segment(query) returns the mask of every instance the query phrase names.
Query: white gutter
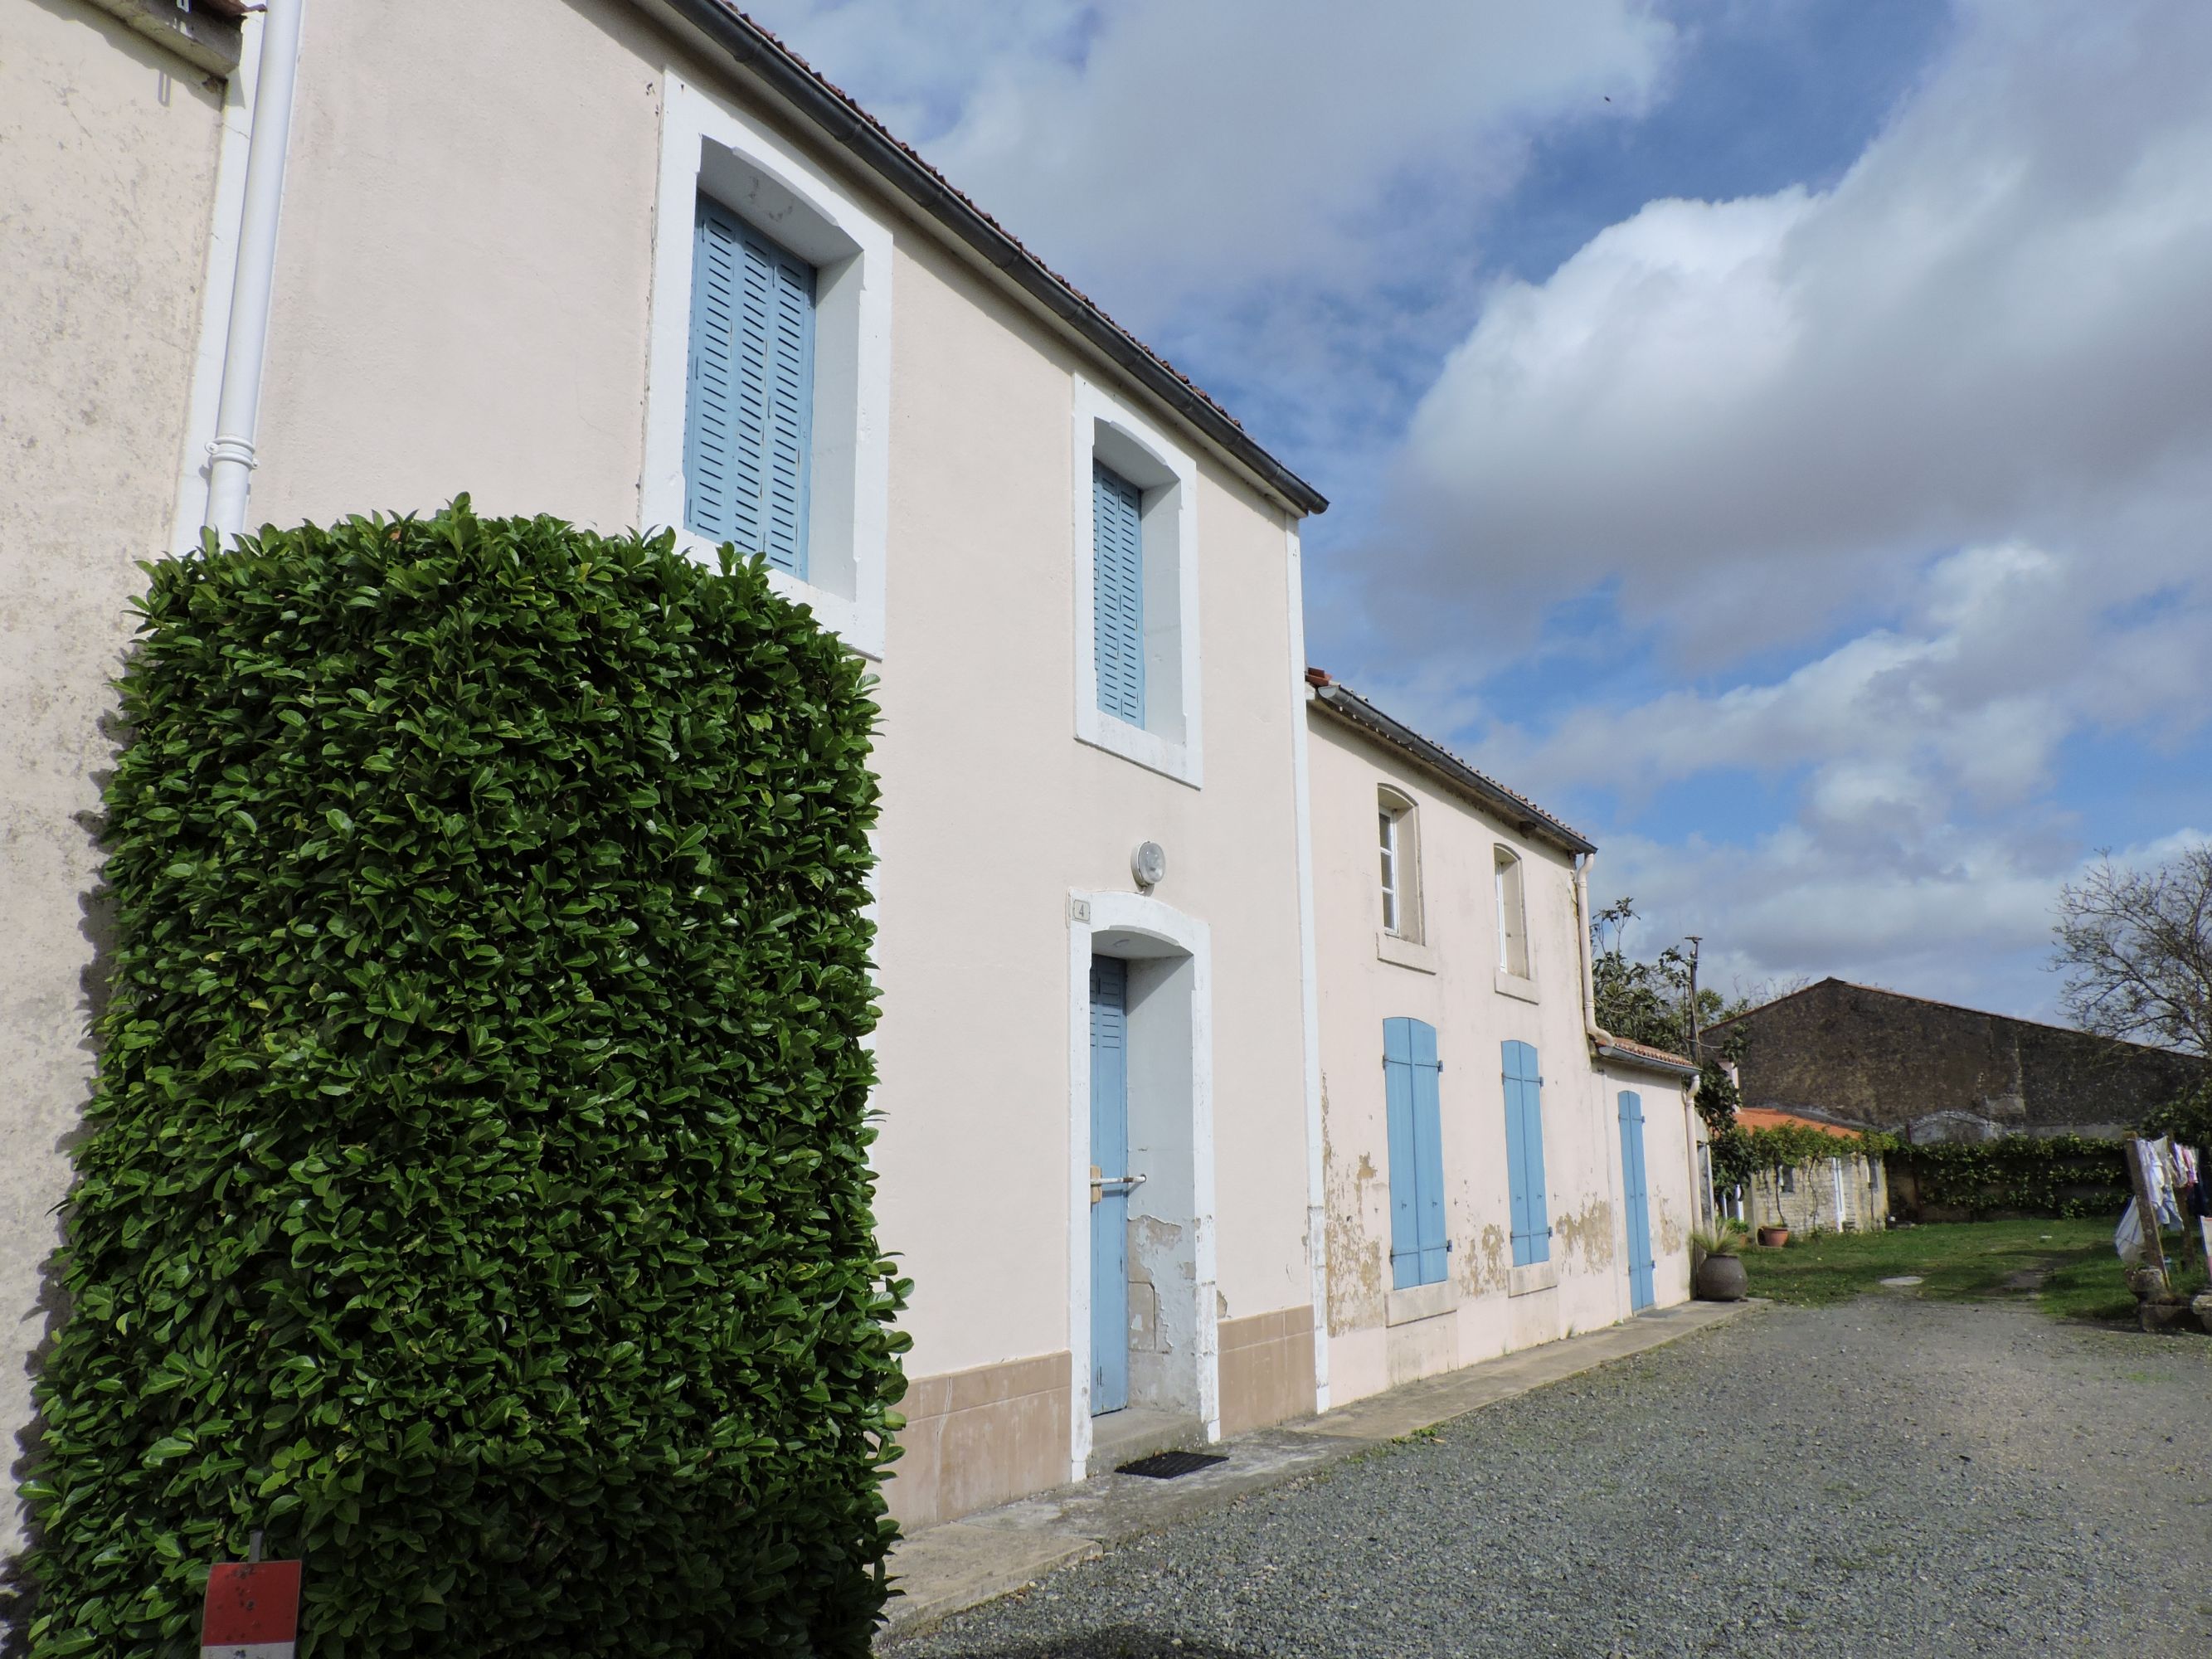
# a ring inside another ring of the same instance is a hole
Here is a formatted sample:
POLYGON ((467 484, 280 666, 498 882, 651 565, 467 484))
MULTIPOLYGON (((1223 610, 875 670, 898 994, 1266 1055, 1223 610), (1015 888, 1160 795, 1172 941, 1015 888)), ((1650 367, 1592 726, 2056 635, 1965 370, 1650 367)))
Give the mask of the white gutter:
POLYGON ((268 0, 261 26, 260 50, 252 98, 249 146, 214 438, 208 447, 208 499, 203 523, 226 541, 243 532, 255 455, 258 418, 304 0, 268 0))
POLYGON ((1308 1171, 1308 1231, 1316 1413, 1330 1407, 1327 1211, 1316 912, 1309 774, 1309 705, 1312 696, 1305 678, 1306 660, 1303 611, 1302 549, 1297 519, 1285 517, 1287 605, 1291 648, 1294 835, 1300 951, 1305 1129, 1308 1171))

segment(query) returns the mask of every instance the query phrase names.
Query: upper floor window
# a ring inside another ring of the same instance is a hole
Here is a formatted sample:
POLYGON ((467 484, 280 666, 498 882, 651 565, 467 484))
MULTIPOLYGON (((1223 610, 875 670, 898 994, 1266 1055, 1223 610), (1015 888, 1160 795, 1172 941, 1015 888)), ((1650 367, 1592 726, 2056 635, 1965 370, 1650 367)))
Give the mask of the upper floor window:
POLYGON ((664 77, 639 523, 675 528, 682 549, 705 562, 723 543, 764 556, 775 591, 807 606, 853 650, 882 657, 888 532, 892 240, 890 227, 790 141, 712 91, 672 71, 664 77))
POLYGON ((1078 576, 1076 736, 1081 740, 1194 786, 1201 783, 1195 517, 1196 471, 1189 457, 1103 390, 1078 378, 1074 389, 1078 576))
POLYGON ((1419 887, 1418 819, 1413 801, 1387 787, 1377 791, 1381 902, 1384 933, 1418 941, 1421 936, 1421 909, 1419 887))
POLYGON ((1504 847, 1495 848, 1495 883, 1498 944, 1498 970, 1518 979, 1529 977, 1529 961, 1522 859, 1504 847))
POLYGON ((1146 653, 1141 490, 1100 462, 1093 465, 1093 562, 1094 634, 1097 705, 1101 711, 1141 729, 1146 724, 1146 653))
POLYGON ((815 333, 815 268, 703 196, 696 209, 684 460, 686 527, 744 552, 763 551, 770 565, 804 580, 807 574, 807 516, 815 333))

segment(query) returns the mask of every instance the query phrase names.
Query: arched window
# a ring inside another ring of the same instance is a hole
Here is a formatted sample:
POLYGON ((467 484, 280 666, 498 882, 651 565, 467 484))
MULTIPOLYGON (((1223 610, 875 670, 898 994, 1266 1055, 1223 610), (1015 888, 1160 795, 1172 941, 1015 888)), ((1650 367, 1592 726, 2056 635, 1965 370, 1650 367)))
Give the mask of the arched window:
POLYGON ((1417 942, 1422 938, 1419 870, 1418 819, 1414 805, 1409 799, 1388 787, 1378 789, 1380 888, 1383 932, 1417 942))
POLYGON ((1501 972, 1521 979, 1530 975, 1522 860, 1509 849, 1500 845, 1495 850, 1495 878, 1498 938, 1498 968, 1501 972))

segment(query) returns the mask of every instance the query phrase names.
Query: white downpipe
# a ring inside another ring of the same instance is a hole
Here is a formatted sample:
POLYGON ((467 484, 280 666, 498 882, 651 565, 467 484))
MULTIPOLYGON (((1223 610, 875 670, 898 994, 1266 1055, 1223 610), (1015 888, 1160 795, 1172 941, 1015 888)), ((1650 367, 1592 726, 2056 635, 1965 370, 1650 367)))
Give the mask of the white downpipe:
POLYGON ((304 0, 268 0, 262 27, 261 50, 253 96, 248 158, 214 439, 209 447, 209 489, 204 525, 227 541, 243 531, 256 453, 258 406, 273 283, 304 0))
POLYGON ((1288 617, 1290 623, 1294 830, 1299 929, 1305 1127, 1308 1175, 1308 1230, 1316 1413, 1331 1406, 1328 1281, 1327 1206, 1316 908, 1309 769, 1309 706, 1312 695, 1304 678, 1307 666, 1303 605, 1302 544, 1297 520, 1285 517, 1288 617))
POLYGON ((1594 943, 1591 933, 1592 918, 1589 893, 1589 872, 1595 861, 1595 852, 1577 855, 1574 868, 1574 890, 1576 898, 1582 1002, 1586 1034, 1595 1043, 1609 1044, 1613 1037, 1598 1022, 1595 1011, 1594 978, 1594 943))

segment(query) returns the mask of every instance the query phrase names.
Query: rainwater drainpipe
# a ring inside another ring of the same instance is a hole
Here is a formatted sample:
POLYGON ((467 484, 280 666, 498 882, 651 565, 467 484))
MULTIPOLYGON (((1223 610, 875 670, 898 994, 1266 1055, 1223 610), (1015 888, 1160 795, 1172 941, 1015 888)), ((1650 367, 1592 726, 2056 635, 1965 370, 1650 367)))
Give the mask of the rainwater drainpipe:
POLYGON ((1577 854, 1575 864, 1575 889, 1579 938, 1579 957, 1582 982, 1582 1005, 1587 1036, 1600 1046, 1611 1046, 1613 1037, 1596 1022, 1595 1006, 1594 964, 1588 874, 1595 857, 1595 852, 1577 854))
POLYGON ((209 488, 204 524, 227 542, 244 530, 255 451, 258 416, 304 0, 267 0, 261 33, 261 53, 253 97, 250 143, 215 436, 209 447, 209 488))

